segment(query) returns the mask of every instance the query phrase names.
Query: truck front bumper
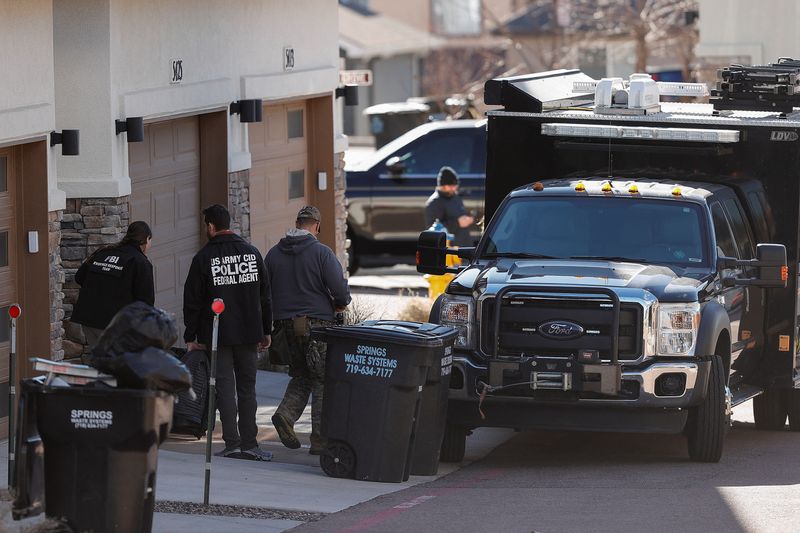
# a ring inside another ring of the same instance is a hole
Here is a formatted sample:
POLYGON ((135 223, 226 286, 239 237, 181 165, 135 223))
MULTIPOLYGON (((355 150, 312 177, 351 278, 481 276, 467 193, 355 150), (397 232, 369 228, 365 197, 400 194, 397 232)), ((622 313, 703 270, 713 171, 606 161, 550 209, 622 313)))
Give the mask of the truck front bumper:
POLYGON ((485 394, 479 410, 478 406, 484 383, 490 383, 489 362, 475 363, 470 358, 455 356, 453 363, 454 378, 459 372, 464 379, 451 379, 450 400, 448 421, 469 427, 488 426, 499 427, 647 432, 681 432, 686 421, 687 409, 702 402, 706 394, 710 371, 710 361, 694 358, 679 360, 661 359, 633 367, 622 367, 620 395, 614 396, 586 395, 544 391, 533 391, 524 386, 485 394), (664 394, 663 380, 665 375, 685 381, 681 393, 664 394))

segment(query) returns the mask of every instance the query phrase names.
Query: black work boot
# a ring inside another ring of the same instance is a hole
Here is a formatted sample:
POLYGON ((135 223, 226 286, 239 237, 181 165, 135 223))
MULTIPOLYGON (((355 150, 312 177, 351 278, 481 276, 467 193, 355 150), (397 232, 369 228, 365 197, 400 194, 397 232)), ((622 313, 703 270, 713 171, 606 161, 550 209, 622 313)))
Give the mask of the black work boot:
POLYGON ((272 416, 272 422, 283 445, 288 448, 293 449, 300 448, 301 445, 294 431, 293 425, 283 416, 277 413, 272 416))

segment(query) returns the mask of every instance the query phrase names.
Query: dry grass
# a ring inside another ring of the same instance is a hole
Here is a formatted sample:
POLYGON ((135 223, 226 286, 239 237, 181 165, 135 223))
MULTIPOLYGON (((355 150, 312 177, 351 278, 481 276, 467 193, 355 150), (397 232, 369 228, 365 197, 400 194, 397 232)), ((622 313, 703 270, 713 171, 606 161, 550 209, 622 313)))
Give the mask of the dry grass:
POLYGON ((413 297, 406 305, 400 313, 398 317, 399 320, 419 322, 427 322, 433 301, 428 298, 420 297, 413 297))
POLYGON ((383 318, 376 315, 376 310, 373 304, 366 300, 362 299, 354 298, 350 304, 348 305, 344 314, 344 324, 350 325, 359 323, 368 320, 377 320, 383 318))

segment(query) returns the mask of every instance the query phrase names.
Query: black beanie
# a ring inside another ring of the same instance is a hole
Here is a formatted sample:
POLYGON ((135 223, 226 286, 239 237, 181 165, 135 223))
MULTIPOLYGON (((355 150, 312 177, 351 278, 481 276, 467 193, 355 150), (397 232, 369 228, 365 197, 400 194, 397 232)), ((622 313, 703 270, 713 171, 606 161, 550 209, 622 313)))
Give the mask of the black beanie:
POLYGON ((437 186, 450 185, 458 185, 459 180, 458 176, 454 170, 450 166, 446 166, 441 168, 438 174, 437 179, 437 186))

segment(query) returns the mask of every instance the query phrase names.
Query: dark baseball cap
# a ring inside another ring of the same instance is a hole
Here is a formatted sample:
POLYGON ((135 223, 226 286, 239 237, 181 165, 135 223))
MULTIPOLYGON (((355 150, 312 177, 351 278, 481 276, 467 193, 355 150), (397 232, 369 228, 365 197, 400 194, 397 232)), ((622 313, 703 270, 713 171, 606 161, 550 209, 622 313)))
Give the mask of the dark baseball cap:
POLYGON ((301 208, 298 213, 297 218, 298 220, 303 219, 311 219, 320 222, 321 218, 320 212, 317 207, 312 206, 308 205, 301 208))

